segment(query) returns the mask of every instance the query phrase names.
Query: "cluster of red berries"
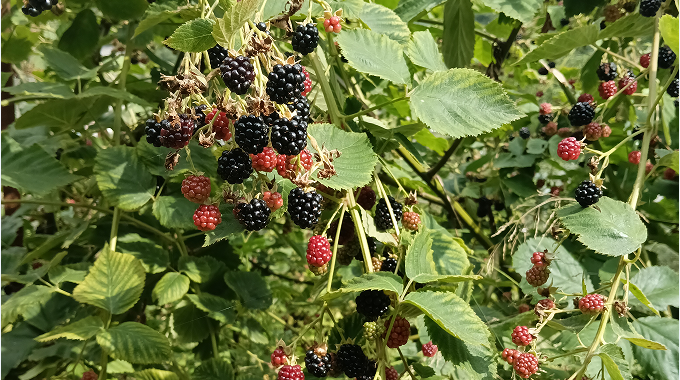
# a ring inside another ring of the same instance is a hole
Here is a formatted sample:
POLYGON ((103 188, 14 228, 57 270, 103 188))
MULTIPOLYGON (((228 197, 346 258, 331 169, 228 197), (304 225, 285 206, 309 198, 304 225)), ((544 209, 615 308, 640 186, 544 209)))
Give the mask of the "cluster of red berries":
POLYGON ((587 314, 597 314, 603 311, 604 307, 605 300, 603 296, 599 294, 588 294, 578 300, 578 306, 582 313, 587 314))
POLYGON ((532 256, 531 260, 533 267, 526 272, 526 279, 529 284, 535 287, 537 287, 545 284, 548 280, 550 272, 548 268, 550 261, 546 256, 547 250, 543 252, 534 252, 532 256))
POLYGON ((307 261, 310 266, 318 267, 322 267, 327 264, 330 260, 332 255, 330 248, 330 244, 327 238, 319 235, 315 235, 310 238, 308 244, 306 257, 307 261))
POLYGON ((329 18, 324 19, 323 23, 325 31, 330 33, 331 32, 338 33, 341 31, 342 27, 340 23, 341 19, 337 16, 332 16, 329 18))
POLYGON ((422 351, 424 356, 427 357, 434 357, 438 351, 438 346, 432 343, 432 341, 429 341, 429 342, 422 345, 422 351))
POLYGON ((567 137, 561 141, 558 145, 557 150, 557 155, 565 161, 576 160, 578 159, 581 153, 581 144, 576 138, 572 137, 567 137))
POLYGON ((538 371, 538 358, 534 354, 506 348, 502 352, 501 356, 503 360, 512 365, 517 375, 523 378, 528 378, 538 371))
POLYGON ((281 194, 277 192, 273 192, 267 191, 263 193, 263 199, 267 205, 268 208, 273 212, 277 210, 281 207, 283 206, 283 199, 281 194))
POLYGON ((530 333, 526 326, 516 326, 511 335, 511 340, 512 338, 513 343, 519 346, 528 346, 533 341, 534 337, 530 333))

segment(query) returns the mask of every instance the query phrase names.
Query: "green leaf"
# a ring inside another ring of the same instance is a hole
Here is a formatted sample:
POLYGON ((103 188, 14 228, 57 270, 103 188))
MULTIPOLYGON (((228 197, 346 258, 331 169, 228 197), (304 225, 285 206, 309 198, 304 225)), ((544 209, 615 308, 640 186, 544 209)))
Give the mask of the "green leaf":
POLYGON ((404 303, 413 305, 420 309, 438 325, 448 333, 465 342, 471 345, 478 345, 489 346, 489 331, 486 326, 465 301, 453 293, 436 291, 418 291, 407 294, 404 303))
POLYGON ((535 49, 524 56, 514 64, 523 64, 536 61, 540 59, 549 59, 553 60, 561 57, 573 51, 574 49, 594 43, 599 39, 599 25, 594 23, 582 26, 562 32, 552 37, 545 41, 535 49))
MULTIPOLYGON (((181 155, 178 165, 171 171, 166 170, 164 163, 167 154, 175 150, 163 147, 155 147, 147 142, 146 139, 142 139, 137 146, 137 154, 139 158, 153 175, 165 177, 173 177, 182 175, 191 170, 193 170, 191 164, 188 162, 186 153, 181 155)), ((201 148, 196 139, 192 139, 188 147, 191 149, 191 158, 197 170, 206 173, 212 173, 216 171, 217 167, 217 161, 209 149, 201 148)))
POLYGON ((114 1, 104 0, 95 0, 98 9, 107 17, 116 20, 128 20, 141 18, 148 6, 148 2, 144 0, 118 0, 114 1))
POLYGON ((166 337, 152 328, 137 322, 126 322, 99 333, 96 337, 97 343, 104 348, 108 349, 112 357, 132 363, 141 364, 148 364, 161 363, 172 358, 172 352, 168 341, 166 337))
POLYGON ((646 36, 652 36, 654 29, 654 18, 645 17, 636 12, 635 13, 631 13, 619 19, 599 32, 598 39, 607 39, 615 37, 621 38, 628 37, 642 38, 646 36))
POLYGON ((401 44, 408 42, 410 37, 410 31, 407 24, 399 18, 399 16, 390 9, 382 5, 373 3, 365 3, 362 8, 360 19, 368 26, 370 30, 378 34, 383 34, 396 41, 401 44))
POLYGON ((152 199, 155 191, 156 181, 139 160, 134 147, 118 146, 98 151, 94 170, 99 188, 107 199, 115 205, 124 210, 136 210, 152 199))
POLYGON ((475 19, 470 0, 448 0, 444 9, 444 29, 442 45, 442 49, 446 66, 450 68, 457 67, 468 67, 474 54, 475 36, 475 19))
POLYGON ((145 100, 124 90, 119 89, 114 87, 100 86, 90 87, 85 91, 77 95, 76 98, 80 99, 92 97, 96 97, 105 96, 126 101, 126 102, 133 103, 143 106, 153 106, 145 100))
POLYGON ((174 330, 178 335, 180 342, 185 343, 200 342, 209 336, 211 329, 210 323, 213 322, 207 318, 207 313, 199 309, 193 304, 190 303, 183 307, 177 309, 173 312, 174 330))
POLYGON ((130 233, 118 237, 117 251, 130 254, 140 260, 146 272, 154 274, 163 272, 167 268, 169 261, 169 255, 168 251, 159 245, 153 239, 144 238, 135 233, 130 233))
POLYGON ((260 1, 258 0, 241 0, 231 7, 229 11, 224 13, 223 18, 215 20, 216 22, 213 26, 212 35, 215 41, 222 46, 231 46, 231 41, 245 23, 252 18, 258 10, 260 1))
POLYGON ((2 304, 1 311, 1 322, 2 328, 15 321, 19 315, 24 314, 37 304, 42 304, 52 297, 53 289, 46 286, 40 285, 28 285, 12 295, 2 304))
MULTIPOLYGON (((0 357, 0 368, 1 378, 5 379, 10 370, 18 366, 28 358, 31 353, 39 344, 33 339, 40 334, 40 331, 27 323, 21 323, 8 332, 2 334, 2 339, 0 340, 2 353, 0 357)), ((2 323, 5 324, 4 309, 6 303, 3 307, 2 323)))
POLYGON ((49 67, 59 76, 64 80, 87 79, 94 78, 97 74, 97 72, 101 66, 96 66, 92 69, 89 69, 79 63, 77 59, 68 53, 48 46, 44 45, 40 50, 47 65, 49 67))
POLYGON ((250 309, 266 309, 272 304, 272 293, 267 283, 260 274, 255 272, 235 271, 225 273, 224 278, 228 286, 242 299, 245 306, 250 309))
POLYGON ((187 296, 192 303, 198 308, 208 314, 208 316, 222 323, 231 323, 235 318, 235 314, 233 310, 234 306, 233 302, 218 296, 212 295, 205 292, 199 295, 191 294, 187 296))
POLYGON ((153 204, 153 214, 164 227, 173 228, 188 229, 186 230, 196 229, 192 218, 187 218, 186 215, 192 215, 199 205, 188 200, 181 194, 175 194, 171 196, 161 196, 156 198, 153 204))
MULTIPOLYGON (((565 12, 565 17, 569 18, 570 17, 581 14, 586 14, 586 15, 590 13, 599 6, 604 5, 606 2, 603 0, 593 0, 589 1, 575 0, 565 0, 563 1, 565 12)), ((557 20, 553 21, 556 22, 557 20)))
POLYGON ((680 293, 678 282, 678 274, 670 268, 665 266, 650 266, 652 267, 643 268, 630 280, 632 285, 630 289, 631 293, 640 301, 644 304, 649 307, 653 305, 652 310, 661 310, 665 309, 669 306, 678 307, 678 300, 680 293), (633 287, 638 288, 638 295, 633 287), (644 299, 652 305, 646 304, 643 299, 644 299))
MULTIPOLYGON (((245 230, 244 228, 233 215, 232 211, 233 206, 224 204, 219 207, 223 220, 214 230, 206 232, 203 247, 207 247, 208 246, 237 234, 239 234, 245 230)), ((285 202, 282 210, 286 206, 285 202)), ((286 198, 287 194, 283 196, 286 198)))
POLYGON ((411 75, 403 55, 404 49, 395 41, 386 36, 364 29, 356 29, 352 30, 344 31, 338 35, 336 39, 342 50, 343 56, 347 59, 350 66, 361 72, 377 76, 390 81, 396 84, 409 84, 411 75))
MULTIPOLYGON (((659 21, 659 29, 662 36, 665 44, 669 46, 675 53, 676 55, 680 55, 679 44, 679 22, 677 17, 673 17, 667 14, 663 15, 659 21)), ((650 17, 650 21, 654 20, 650 17)))
POLYGON ((172 372, 153 368, 143 370, 134 373, 134 378, 140 380, 179 380, 178 375, 172 372))
POLYGON ((73 55, 76 58, 81 60, 91 55, 97 46, 99 38, 100 32, 96 17, 93 11, 89 9, 85 9, 77 14, 68 29, 64 32, 59 41, 58 48, 73 55))
POLYGON ((677 151, 673 151, 665 155, 659 160, 658 165, 672 168, 672 169, 677 172, 675 173, 680 172, 679 163, 679 152, 677 151))
POLYGON ((404 22, 409 22, 415 17, 425 10, 430 10, 436 6, 444 2, 446 0, 399 0, 398 6, 395 8, 395 12, 404 22))
POLYGON ((638 249, 647 238, 647 229, 630 205, 604 196, 596 205, 600 211, 593 207, 582 208, 577 202, 558 210, 557 215, 563 225, 572 233, 578 235, 578 240, 595 252, 616 257, 631 253, 638 249))
POLYGON ((116 252, 112 252, 108 249, 104 249, 100 254, 83 282, 76 287, 73 292, 73 297, 76 301, 96 306, 104 309, 113 314, 121 314, 131 308, 139 299, 144 287, 145 273, 140 261, 131 255, 116 252))
POLYGON ((3 91, 15 95, 28 95, 43 98, 55 98, 60 99, 73 98, 75 95, 69 86, 62 83, 54 82, 26 82, 17 85, 3 88, 3 91))
POLYGON ((632 282, 628 282, 624 279, 620 280, 625 284, 628 283, 628 288, 631 294, 633 294, 638 301, 651 310, 658 316, 660 316, 659 312, 658 312, 647 298, 643 292, 634 284, 632 282))
POLYGON ((106 99, 106 104, 100 103, 102 98, 76 99, 57 99, 48 101, 37 105, 22 115, 16 122, 16 129, 23 129, 37 126, 50 128, 56 130, 70 131, 74 129, 78 131, 82 130, 83 125, 88 123, 94 120, 95 115, 99 114, 105 110, 101 106, 107 106, 111 103, 106 99))
POLYGON ((201 364, 194 372, 192 378, 194 380, 234 380, 234 375, 233 370, 227 362, 221 359, 213 358, 201 364))
POLYGON ((200 10, 194 5, 187 4, 179 1, 174 2, 154 3, 150 4, 145 13, 143 18, 140 22, 135 30, 134 37, 135 37, 147 30, 167 20, 176 15, 178 15, 186 20, 194 19, 200 16, 200 10))
POLYGON ((175 30, 173 33, 164 43, 171 48, 184 52, 201 52, 215 46, 216 42, 212 35, 214 21, 208 19, 198 18, 185 23, 175 30))
MULTIPOLYGON (((337 174, 327 179, 318 178, 318 172, 316 175, 320 183, 331 188, 339 190, 348 190, 368 184, 372 178, 373 171, 377 162, 377 158, 366 135, 362 133, 346 132, 331 124, 311 124, 308 129, 308 134, 314 137, 319 147, 324 147, 328 150, 337 150, 342 154, 334 160, 333 165, 337 174)), ((317 151, 309 144, 312 153, 317 151)))
POLYGON ((524 23, 528 23, 532 21, 533 17, 541 7, 543 1, 539 0, 483 0, 482 2, 487 6, 499 12, 503 12, 508 16, 524 23))
POLYGON ((669 318, 649 317, 635 319, 632 324, 640 334, 649 339, 663 344, 668 350, 651 350, 633 345, 633 351, 637 362, 641 365, 645 375, 652 379, 656 380, 675 379, 680 375, 678 368, 678 340, 679 326, 677 320, 669 318))
POLYGON ((599 348, 597 354, 601 359, 609 375, 612 380, 619 380, 630 379, 631 375, 628 368, 628 363, 625 359, 622 348, 614 344, 605 344, 599 348))
POLYGON ((527 153, 530 154, 543 154, 548 146, 548 142, 546 140, 533 138, 527 141, 527 153))
POLYGON ((174 302, 180 299, 188 292, 190 284, 190 279, 182 274, 175 272, 169 272, 164 275, 154 288, 152 292, 152 296, 154 300, 158 300, 158 304, 161 305, 174 302))
POLYGON ((45 342, 61 338, 64 338, 74 340, 87 340, 94 336, 105 327, 101 318, 92 316, 88 316, 75 322, 57 328, 36 338, 37 341, 41 342, 45 342))
POLYGON ((441 275, 462 275, 468 272, 470 265, 465 246, 461 239, 455 238, 447 232, 437 230, 428 226, 430 232, 433 240, 432 244, 433 258, 437 271, 441 275))
POLYGON ((19 64, 28 59, 29 55, 33 52, 34 46, 40 37, 40 33, 37 33, 30 28, 31 24, 27 25, 12 25, 13 29, 11 33, 5 33, 2 37, 2 45, 3 47, 1 53, 2 62, 6 62, 10 63, 19 64))
POLYGON ((403 287, 401 278, 393 273, 387 272, 375 272, 373 273, 367 273, 359 277, 355 277, 343 283, 343 287, 337 290, 337 292, 344 293, 360 292, 366 290, 384 290, 392 292, 398 295, 402 295, 403 287))
POLYGON ((481 276, 471 275, 449 274, 440 274, 437 270, 433 256, 432 244, 433 245, 432 233, 428 230, 424 229, 417 233, 412 243, 408 248, 405 261, 406 274, 408 278, 417 283, 426 283, 438 281, 451 282, 455 282, 466 281, 474 279, 481 279, 481 276))
POLYGON ((410 60, 415 64, 433 71, 445 71, 447 68, 443 61, 443 59, 436 42, 429 31, 417 31, 419 32, 414 32, 407 48, 407 54, 410 60))
POLYGON ((179 258, 178 266, 178 270, 188 276, 192 281, 200 283, 208 281, 212 273, 210 262, 205 257, 183 256, 179 258))
POLYGON ((87 263, 83 263, 86 265, 74 264, 70 265, 56 266, 50 269, 48 273, 49 278, 50 282, 58 285, 64 282, 69 282, 78 283, 82 282, 85 278, 87 274, 87 263), (81 270, 82 266, 86 269, 81 270))
POLYGON ((72 174, 56 159, 37 144, 22 149, 18 144, 5 133, 1 136, 2 142, 1 152, 2 170, 1 177, 3 186, 11 186, 36 195, 46 194, 59 187, 66 185, 81 177, 72 174), (40 173, 40 181, 36 180, 36 173, 40 173), (31 170, 25 170, 30 166, 31 170))
POLYGON ((456 138, 484 133, 500 127, 505 124, 524 116, 522 112, 518 110, 503 90, 500 85, 477 71, 466 69, 451 69, 445 72, 435 72, 414 89, 410 101, 412 110, 415 115, 428 126, 439 132, 456 138))

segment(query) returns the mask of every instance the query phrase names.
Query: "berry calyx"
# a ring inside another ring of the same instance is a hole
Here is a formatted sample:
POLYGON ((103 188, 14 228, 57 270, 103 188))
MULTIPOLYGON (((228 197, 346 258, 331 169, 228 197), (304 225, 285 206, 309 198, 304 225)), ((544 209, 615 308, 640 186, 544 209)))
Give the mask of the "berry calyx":
POLYGON ((598 91, 601 98, 606 100, 613 96, 617 93, 617 86, 615 81, 611 80, 612 81, 601 82, 598 88, 598 91))
POLYGON ((422 345, 422 351, 424 356, 429 357, 434 357, 438 351, 438 346, 432 343, 432 341, 429 341, 429 342, 422 345))
POLYGON ((580 142, 573 137, 569 137, 562 140, 558 145, 557 151, 557 155, 565 161, 576 160, 578 159, 581 153, 581 146, 580 142))
POLYGON ((628 158, 629 163, 636 165, 640 163, 641 157, 641 152, 639 151, 633 151, 629 153, 628 158))
POLYGON ((215 229, 217 225, 221 223, 221 214, 217 206, 213 205, 200 205, 193 215, 193 220, 196 227, 201 231, 210 231, 215 229))
POLYGON ((189 200, 195 203, 203 203, 210 195, 211 190, 210 179, 204 176, 197 176, 191 175, 183 180, 181 187, 182 194, 189 200))
POLYGON ((272 353, 271 356, 271 364, 275 367, 281 366, 287 362, 287 357, 284 351, 283 347, 278 346, 272 353))
POLYGON ((587 314, 597 314, 601 312, 604 308, 604 304, 605 300, 603 295, 597 294, 588 294, 580 299, 578 306, 582 313, 587 314))
POLYGON ((534 266, 526 272, 526 279, 529 284, 535 287, 541 286, 545 284, 548 280, 550 272, 547 267, 542 267, 534 266))
POLYGON ((391 303, 390 298, 382 290, 364 290, 355 298, 357 312, 365 316, 368 321, 373 321, 382 316, 387 312, 391 303))
POLYGON ((522 353, 522 352, 518 351, 518 350, 506 348, 502 351, 501 356, 503 360, 510 364, 513 364, 515 360, 517 360, 522 353))
POLYGON ((578 203, 584 208, 597 203, 602 195, 602 191, 599 187, 589 180, 583 180, 575 190, 575 198, 578 203))
POLYGON ((325 31, 330 33, 331 32, 338 33, 340 32, 342 27, 340 23, 341 19, 337 16, 332 16, 331 18, 325 19, 323 23, 325 31))
POLYGON ((244 227, 247 231, 257 231, 266 227, 269 221, 269 218, 271 211, 264 200, 257 199, 253 199, 248 203, 239 203, 234 207, 233 212, 237 219, 244 227))
POLYGON ((530 353, 521 353, 517 359, 513 363, 513 367, 516 373, 521 377, 526 379, 538 371, 538 359, 534 354, 530 353))
POLYGON ((511 335, 511 340, 512 338, 513 343, 519 346, 528 346, 532 342, 534 338, 529 332, 528 328, 525 326, 516 326, 511 335))
POLYGON ((292 365, 285 365, 279 370, 277 380, 304 380, 304 373, 299 365, 290 366, 292 365))
POLYGON ((332 254, 330 248, 330 244, 327 238, 323 236, 315 235, 310 238, 308 244, 306 258, 309 265, 319 267, 324 265, 330 261, 332 254))
POLYGON ((281 194, 277 192, 271 192, 267 191, 263 193, 263 199, 267 205, 268 208, 273 212, 279 209, 283 204, 283 199, 281 194))
MULTIPOLYGON (((410 325, 408 321, 400 316, 396 316, 393 326, 388 339, 387 340, 387 346, 390 348, 396 348, 401 346, 407 343, 410 333, 410 325)), ((386 330, 383 339, 387 333, 388 328, 389 330, 390 319, 385 320, 385 328, 386 330)))
POLYGON ((403 215, 402 223, 403 227, 409 230, 413 231, 417 231, 419 228, 421 223, 421 219, 419 214, 415 212, 404 212, 403 215))
POLYGON ((215 138, 220 140, 227 141, 231 139, 232 135, 230 128, 231 121, 227 118, 226 113, 222 112, 218 113, 218 109, 214 109, 206 115, 205 120, 206 123, 210 123, 217 113, 217 117, 212 125, 212 130, 215 134, 215 138))

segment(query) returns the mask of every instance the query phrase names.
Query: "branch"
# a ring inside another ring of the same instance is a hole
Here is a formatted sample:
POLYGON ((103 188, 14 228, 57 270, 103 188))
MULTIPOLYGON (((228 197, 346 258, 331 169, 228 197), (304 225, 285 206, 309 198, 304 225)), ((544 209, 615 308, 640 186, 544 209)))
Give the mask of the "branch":
POLYGON ((497 81, 499 80, 498 76, 500 68, 501 68, 507 56, 512 45, 515 41, 518 33, 522 25, 520 22, 512 31, 506 41, 498 45, 497 53, 498 54, 494 53, 495 62, 493 62, 487 67, 486 74, 489 77, 497 81))
POLYGON ((436 165, 430 169, 427 173, 425 173, 426 177, 431 180, 446 163, 455 152, 460 145, 463 139, 459 137, 459 139, 453 141, 450 147, 445 153, 442 158, 438 161, 436 165))

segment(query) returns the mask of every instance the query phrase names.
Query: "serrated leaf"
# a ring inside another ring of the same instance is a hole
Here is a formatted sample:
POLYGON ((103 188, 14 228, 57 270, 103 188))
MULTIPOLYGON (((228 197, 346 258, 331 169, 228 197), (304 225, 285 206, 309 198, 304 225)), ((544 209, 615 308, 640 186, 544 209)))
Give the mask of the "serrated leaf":
POLYGON ((369 28, 372 31, 376 33, 385 35, 401 44, 406 43, 409 39, 410 35, 410 31, 407 24, 399 18, 399 16, 390 9, 382 5, 373 3, 367 3, 363 5, 361 12, 360 18, 369 28))
POLYGON ((410 101, 412 110, 415 116, 437 132, 445 134, 455 138, 481 134, 498 128, 505 124, 524 116, 516 107, 503 90, 500 85, 477 71, 466 69, 451 69, 444 72, 435 72, 413 90, 410 101))
POLYGON ((266 309, 272 304, 272 293, 267 283, 258 272, 234 271, 225 273, 224 278, 228 286, 242 299, 245 306, 250 309, 266 309))
POLYGON ((217 19, 215 24, 213 26, 212 35, 215 41, 222 46, 231 46, 230 42, 235 35, 248 20, 252 19, 259 8, 260 0, 241 0, 230 8, 229 12, 225 12, 223 18, 217 19))
POLYGON ((193 373, 192 379, 197 380, 234 380, 234 375, 232 367, 225 361, 221 359, 213 358, 201 364, 193 373))
POLYGON ((548 59, 553 60, 568 54, 576 48, 595 43, 599 38, 599 25, 594 23, 582 26, 562 32, 552 37, 545 41, 535 49, 524 56, 514 64, 523 64, 536 61, 540 59, 548 59))
POLYGON ((115 252, 105 249, 98 257, 84 281, 73 290, 73 297, 76 301, 96 306, 104 309, 115 315, 123 313, 132 307, 139 299, 143 290, 145 278, 145 271, 140 261, 131 255, 115 252))
POLYGON ((180 194, 175 194, 170 196, 160 196, 155 199, 152 210, 154 215, 163 226, 169 228, 196 229, 192 218, 187 218, 186 215, 192 215, 199 205, 190 201, 180 194))
MULTIPOLYGON (((665 44, 669 46, 675 53, 676 55, 680 55, 679 44, 679 22, 677 17, 673 17, 667 14, 663 15, 659 21, 659 29, 662 36, 665 44)), ((651 17, 650 20, 654 20, 651 17)))
POLYGON ((39 285, 30 285, 25 287, 13 294, 2 304, 1 311, 1 324, 3 328, 16 320, 18 316, 23 314, 36 305, 44 303, 52 297, 53 290, 47 286, 39 285))
POLYGON ((442 51, 447 68, 457 67, 468 67, 474 54, 475 38, 475 19, 470 0, 448 0, 444 9, 444 31, 442 41, 442 51))
POLYGON ((40 335, 35 339, 40 342, 45 342, 61 338, 64 338, 74 340, 88 340, 104 328, 104 324, 101 318, 92 316, 88 316, 75 322, 57 328, 47 333, 40 335))
POLYGON ((663 344, 668 350, 650 350, 636 346, 632 346, 636 361, 641 365, 645 375, 651 379, 658 380, 673 379, 677 378, 680 374, 678 367, 678 340, 679 326, 677 320, 669 318, 649 317, 635 319, 632 324, 639 333, 646 338, 663 344))
POLYGON ((23 149, 11 138, 3 132, 2 137, 1 157, 2 165, 1 179, 4 186, 10 186, 38 195, 43 195, 59 187, 64 186, 81 177, 72 174, 57 160, 40 146, 35 144, 23 149), (40 180, 36 181, 35 173, 40 173, 40 180), (32 170, 25 170, 30 167, 32 170))
POLYGON ((158 304, 161 305, 174 302, 180 299, 188 292, 190 284, 190 279, 182 274, 175 272, 169 272, 162 277, 155 286, 152 292, 153 299, 158 301, 158 304))
MULTIPOLYGON (((311 124, 308 129, 308 133, 315 139, 319 147, 324 147, 328 150, 338 150, 342 154, 332 162, 337 174, 327 179, 317 178, 320 183, 331 188, 339 190, 348 190, 368 184, 372 178, 373 171, 377 162, 377 158, 365 133, 346 132, 331 124, 311 124)), ((311 153, 317 151, 308 144, 311 153)))
POLYGON ((404 48, 395 41, 386 36, 364 29, 357 29, 353 30, 344 31, 338 35, 336 39, 342 50, 343 56, 347 59, 350 66, 361 72, 377 76, 390 81, 396 84, 406 84, 410 83, 410 73, 403 55, 404 48))
POLYGON ((44 98, 51 98, 62 99, 73 98, 75 95, 69 86, 62 83, 54 82, 27 82, 8 87, 3 87, 2 91, 15 95, 29 95, 44 98))
POLYGON ((487 6, 499 12, 503 12, 508 16, 524 23, 528 23, 532 21, 533 17, 541 7, 543 1, 539 0, 483 0, 482 2, 487 6))
POLYGON ((76 58, 81 60, 91 55, 98 43, 100 32, 96 17, 94 13, 91 9, 86 9, 78 13, 67 30, 62 35, 57 46, 60 49, 71 54, 76 58))
POLYGON ((129 254, 140 260, 146 272, 154 274, 163 272, 167 268, 169 261, 169 255, 168 251, 156 243, 154 240, 142 237, 139 234, 133 233, 123 235, 118 237, 117 251, 129 254))
POLYGON ((183 19, 188 20, 196 18, 200 16, 200 12, 196 6, 184 4, 178 1, 176 2, 168 2, 160 3, 156 2, 149 5, 142 19, 135 30, 134 37, 176 15, 180 15, 183 19))
POLYGON ((178 27, 168 39, 163 43, 172 48, 184 52, 201 52, 206 50, 215 46, 216 42, 212 35, 213 29, 214 21, 208 19, 198 18, 187 22, 178 27))
MULTIPOLYGON (((16 129, 24 129, 34 127, 46 127, 59 131, 72 130, 81 131, 84 124, 86 124, 94 120, 95 115, 98 115, 105 111, 103 102, 101 97, 95 97, 84 99, 56 99, 47 101, 37 105, 26 112, 17 119, 16 124, 16 129)), ((106 108, 110 103, 110 99, 106 99, 106 108)))
POLYGON ((443 61, 442 54, 440 53, 436 42, 429 31, 417 31, 419 32, 414 32, 407 48, 407 54, 410 60, 415 64, 433 71, 445 71, 447 68, 443 61))
POLYGON ((126 322, 116 326, 112 327, 99 333, 96 337, 97 343, 101 346, 109 350, 110 355, 115 358, 138 364, 147 364, 160 363, 170 359, 172 356, 172 352, 168 340, 164 335, 145 325, 135 322, 126 322))
POLYGON ((99 188, 107 199, 113 204, 124 210, 135 210, 147 203, 153 197, 156 185, 156 181, 139 160, 134 147, 117 146, 98 151, 94 170, 99 188))
POLYGON ((205 257, 183 256, 179 258, 178 266, 178 270, 188 276, 192 281, 200 283, 208 281, 212 273, 210 263, 205 257))
POLYGON ((146 369, 134 373, 134 378, 140 380, 179 380, 178 375, 172 372, 153 368, 148 368, 150 369, 146 369))
POLYGON ((669 306, 678 307, 678 300, 680 293, 678 282, 678 273, 665 266, 653 266, 651 267, 643 268, 630 280, 632 284, 636 285, 637 290, 640 294, 636 294, 632 286, 630 290, 633 295, 644 304, 644 301, 638 297, 645 299, 653 305, 652 310, 657 309, 661 310, 665 309, 669 306))
POLYGON ((622 349, 618 346, 614 344, 605 344, 599 348, 597 354, 601 359, 609 375, 612 380, 622 380, 632 378, 628 368, 628 364, 625 359, 622 349))
POLYGON ((677 151, 673 151, 670 153, 665 155, 659 160, 658 165, 661 166, 672 168, 672 169, 677 172, 675 173, 680 172, 679 163, 679 152, 677 151))
POLYGON ((654 29, 654 18, 645 17, 636 12, 635 13, 631 13, 617 20, 613 23, 609 25, 604 29, 600 31, 598 39, 606 39, 616 37, 620 38, 629 37, 641 38, 647 36, 652 36, 654 29))
POLYGON ((408 278, 417 283, 426 283, 438 281, 449 282, 454 282, 467 281, 475 279, 481 279, 481 276, 456 274, 440 274, 435 265, 432 247, 433 243, 432 234, 429 230, 424 229, 417 233, 412 243, 408 248, 405 261, 406 274, 408 278))
POLYGON ((340 293, 345 293, 360 292, 366 290, 385 290, 399 295, 403 292, 403 287, 401 278, 393 273, 387 272, 376 272, 372 273, 367 273, 359 277, 353 278, 343 283, 343 287, 336 291, 340 293))
POLYGON ((433 257, 437 271, 441 275, 462 275, 469 272, 470 264, 466 250, 465 244, 459 239, 453 237, 445 230, 438 230, 434 228, 430 230, 433 241, 432 243, 433 257))
POLYGON ((208 337, 210 333, 212 321, 207 318, 207 313, 197 308, 194 304, 190 303, 183 307, 176 309, 173 313, 173 326, 175 331, 178 335, 180 342, 185 343, 200 342, 208 337))
POLYGON ((486 326, 465 301, 453 293, 436 291, 418 291, 407 294, 404 303, 410 304, 420 309, 438 325, 448 333, 465 342, 471 345, 478 345, 489 346, 489 331, 486 326))
POLYGON ((629 204, 606 197, 602 197, 596 205, 601 210, 599 211, 593 207, 582 208, 577 202, 558 210, 557 215, 564 227, 569 229, 571 233, 578 235, 578 240, 595 252, 616 257, 631 253, 638 249, 647 238, 647 230, 637 214, 629 204))
MULTIPOLYGON (((233 215, 232 210, 233 206, 224 204, 219 207, 223 219, 222 223, 218 224, 214 230, 206 232, 203 247, 206 247, 220 241, 245 231, 244 228, 233 215)), ((283 196, 287 199, 287 194, 283 196)), ((284 207, 280 207, 283 209, 286 205, 284 203, 284 207)))
POLYGON ((87 274, 88 263, 79 263, 81 264, 61 265, 50 268, 48 274, 50 282, 58 285, 59 284, 64 282, 68 282, 79 283, 83 281, 87 274), (84 267, 84 270, 79 268, 84 267))
POLYGON ((76 96, 77 99, 81 99, 93 97, 98 97, 105 96, 126 101, 127 102, 134 103, 143 106, 151 106, 151 104, 145 100, 124 90, 119 89, 114 87, 100 86, 91 87, 76 96))
MULTIPOLYGON (((161 147, 155 147, 147 142, 146 139, 142 139, 137 146, 137 154, 141 162, 147 167, 151 174, 166 177, 173 177, 182 175, 193 169, 187 158, 187 154, 181 154, 179 162, 175 168, 171 171, 166 170, 164 165, 167 154, 174 150, 169 148, 161 147)), ((196 170, 206 173, 212 173, 216 171, 217 167, 217 161, 210 151, 199 146, 196 139, 192 139, 188 147, 191 149, 191 158, 196 170)))
POLYGON ((395 8, 395 12, 404 22, 409 22, 415 17, 423 11, 431 9, 440 4, 446 0, 399 0, 398 6, 395 8))
POLYGON ((628 282, 624 279, 621 279, 623 283, 628 285, 628 288, 631 294, 633 294, 636 299, 645 306, 651 310, 658 316, 660 316, 659 312, 658 312, 647 298, 643 292, 632 282, 628 282))
POLYGON ((191 294, 187 296, 192 303, 198 308, 208 314, 208 316, 218 321, 225 323, 229 323, 234 320, 235 314, 233 310, 234 306, 233 302, 217 296, 209 294, 205 292, 199 295, 191 294))
POLYGON ((96 66, 92 69, 89 69, 79 63, 77 59, 68 53, 54 48, 44 45, 40 50, 42 53, 47 65, 61 78, 68 81, 78 79, 90 79, 96 76, 98 71, 101 66, 96 66))

